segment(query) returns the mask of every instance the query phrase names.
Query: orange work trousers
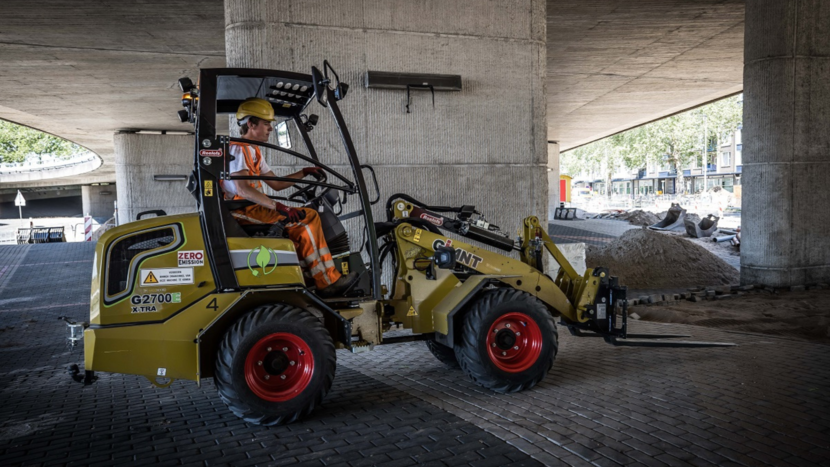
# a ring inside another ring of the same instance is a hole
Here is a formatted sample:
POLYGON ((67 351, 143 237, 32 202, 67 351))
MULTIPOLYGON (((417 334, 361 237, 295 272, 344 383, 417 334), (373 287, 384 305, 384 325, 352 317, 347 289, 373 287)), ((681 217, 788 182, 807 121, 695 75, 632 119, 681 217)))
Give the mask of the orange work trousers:
MULTIPOLYGON (((336 282, 342 276, 336 269, 322 230, 321 222, 318 214, 315 210, 307 208, 295 208, 304 212, 306 216, 299 222, 286 224, 285 230, 296 247, 300 263, 313 278, 318 289, 322 289, 336 282)), ((240 209, 235 210, 230 213, 242 224, 273 224, 282 220, 286 217, 274 210, 257 205, 253 205, 240 209)))

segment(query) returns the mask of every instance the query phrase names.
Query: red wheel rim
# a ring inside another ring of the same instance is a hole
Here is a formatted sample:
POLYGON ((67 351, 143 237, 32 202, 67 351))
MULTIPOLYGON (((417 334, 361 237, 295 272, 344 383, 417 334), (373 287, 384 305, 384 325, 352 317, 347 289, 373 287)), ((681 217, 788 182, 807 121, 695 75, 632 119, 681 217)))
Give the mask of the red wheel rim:
POLYGON ((541 353, 543 342, 541 330, 535 321, 524 313, 512 312, 498 317, 489 330, 486 341, 487 350, 491 360, 500 370, 510 373, 517 373, 527 370, 537 361, 541 353))
POLYGON ((301 338, 291 333, 274 333, 259 340, 248 353, 245 363, 245 379, 252 392, 261 399, 273 402, 283 402, 291 399, 303 392, 310 383, 314 370, 314 362, 313 355, 308 344, 301 338))

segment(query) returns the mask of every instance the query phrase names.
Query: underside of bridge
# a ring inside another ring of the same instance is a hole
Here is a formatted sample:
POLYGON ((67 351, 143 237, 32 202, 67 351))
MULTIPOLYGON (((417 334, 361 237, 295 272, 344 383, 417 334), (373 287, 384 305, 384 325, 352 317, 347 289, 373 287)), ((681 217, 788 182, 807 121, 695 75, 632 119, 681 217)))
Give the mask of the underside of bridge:
MULTIPOLYGON (((175 81, 183 75, 195 76, 197 68, 226 66, 224 0, 183 0, 138 2, 38 0, 34 2, 10 1, 0 2, 0 58, 0 118, 61 136, 85 146, 103 158, 103 167, 88 175, 24 184, 32 185, 63 185, 115 181, 113 136, 116 132, 142 130, 188 131, 192 128, 177 121, 179 93, 175 81)), ((741 90, 742 82, 744 1, 738 0, 547 0, 547 40, 547 138, 564 150, 741 90)), ((456 30, 450 18, 422 27, 419 11, 436 10, 441 2, 426 0, 399 5, 386 30, 419 30, 432 34, 476 37, 476 31, 519 14, 518 10, 530 8, 530 2, 502 2, 474 0, 457 1, 455 8, 474 18, 466 30, 456 30)), ((293 20, 296 28, 326 24, 326 15, 313 7, 310 14, 293 20)), ((495 41, 516 41, 519 24, 493 33, 495 41)), ((383 9, 379 4, 396 2, 347 2, 366 11, 383 9)), ((302 1, 275 2, 273 8, 297 11, 302 1)), ((380 27, 365 20, 353 26, 370 30, 380 27)), ((546 10, 522 12, 524 22, 546 10)), ((398 71, 411 71, 403 61, 398 71)), ((454 73, 450 63, 444 73, 454 73)), ((317 62, 329 57, 321 53, 317 62)))
MULTIPOLYGON (((745 90, 744 206, 746 215, 742 280, 782 286, 827 280, 830 269, 830 247, 824 219, 817 223, 800 214, 826 209, 828 145, 822 131, 828 123, 827 100, 829 2, 813 0, 697 0, 428 0, 406 1, 380 0, 184 0, 135 2, 34 0, 0 2, 0 118, 52 133, 85 146, 103 158, 102 167, 88 174, 13 186, 74 185, 117 181, 120 214, 155 206, 157 198, 186 210, 193 202, 182 188, 153 184, 154 171, 185 170, 191 162, 186 137, 169 135, 193 130, 176 119, 180 99, 177 78, 198 75, 198 69, 225 66, 274 68, 304 72, 328 58, 353 87, 343 105, 361 159, 377 167, 382 193, 405 192, 433 203, 465 203, 483 205, 502 225, 515 225, 524 214, 542 214, 556 196, 559 152, 745 90), (404 112, 405 93, 362 87, 368 70, 462 75, 463 91, 439 95, 432 107, 416 97, 413 114, 404 112), (772 204, 780 211, 772 222, 763 213, 772 204)), ((273 159, 275 169, 289 169, 273 159)), ((335 154, 334 143, 323 146, 335 154)))

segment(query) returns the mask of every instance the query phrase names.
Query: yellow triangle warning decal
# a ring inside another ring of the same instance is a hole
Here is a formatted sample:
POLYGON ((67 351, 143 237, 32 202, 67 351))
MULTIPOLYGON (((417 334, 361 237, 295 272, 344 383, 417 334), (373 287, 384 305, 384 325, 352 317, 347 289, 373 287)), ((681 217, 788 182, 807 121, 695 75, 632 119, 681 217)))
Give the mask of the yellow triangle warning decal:
POLYGON ((407 314, 408 317, 414 316, 418 316, 418 314, 412 305, 410 308, 407 314))
POLYGON ((158 282, 157 278, 154 275, 152 271, 150 271, 148 275, 145 279, 144 284, 157 284, 158 282))

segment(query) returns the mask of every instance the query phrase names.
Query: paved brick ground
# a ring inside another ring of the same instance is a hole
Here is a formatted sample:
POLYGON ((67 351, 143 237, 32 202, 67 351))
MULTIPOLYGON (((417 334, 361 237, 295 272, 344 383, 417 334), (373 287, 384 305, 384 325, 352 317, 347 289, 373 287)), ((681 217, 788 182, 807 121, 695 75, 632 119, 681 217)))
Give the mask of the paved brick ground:
MULTIPOLYGON (((221 465, 396 466, 417 465, 528 466, 543 465, 518 448, 456 416, 403 391, 342 365, 338 369, 335 382, 323 408, 302 422, 285 427, 267 428, 250 426, 233 416, 219 399, 211 380, 199 387, 190 382, 175 382, 169 389, 156 389, 141 377, 100 373, 100 380, 87 388, 70 380, 65 366, 82 361, 81 349, 72 350, 65 345, 66 327, 60 316, 81 320, 88 316, 89 286, 93 245, 71 244, 0 247, 0 271, 18 265, 13 275, 0 280, 0 339, 0 465, 221 465)), ((351 354, 339 352, 340 358, 351 354)))
POLYGON ((190 382, 176 382, 170 389, 154 389, 143 377, 103 374, 96 384, 87 388, 70 381, 63 367, 82 358, 64 345, 65 326, 58 316, 85 317, 92 251, 89 245, 67 244, 0 248, 0 269, 17 264, 13 275, 0 275, 0 445, 0 465, 180 465, 483 465, 694 465, 793 466, 830 464, 830 346, 764 336, 721 332, 704 328, 636 322, 634 332, 691 332, 695 339, 738 342, 736 348, 690 349, 613 348, 597 341, 561 335, 560 351, 552 373, 535 389, 509 396, 491 394, 468 381, 460 371, 446 369, 418 342, 380 347, 367 354, 338 353, 339 368, 333 389, 323 408, 304 421, 287 427, 267 428, 249 426, 234 417, 219 400, 210 381, 200 388, 190 382))

